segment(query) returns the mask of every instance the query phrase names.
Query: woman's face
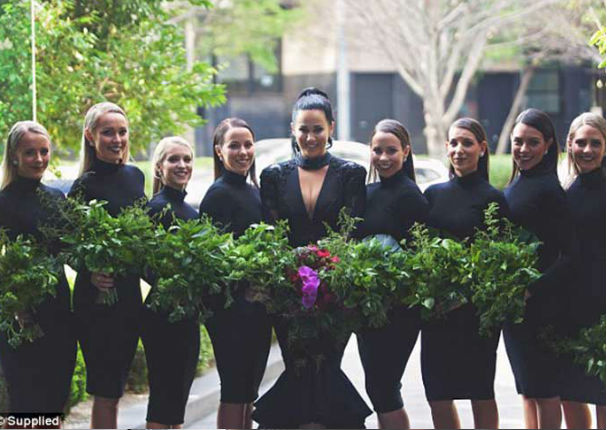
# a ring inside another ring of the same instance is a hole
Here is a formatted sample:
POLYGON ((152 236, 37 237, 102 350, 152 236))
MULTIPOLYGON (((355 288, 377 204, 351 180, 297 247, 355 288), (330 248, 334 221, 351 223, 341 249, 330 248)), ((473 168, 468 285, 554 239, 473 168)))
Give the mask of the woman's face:
POLYGON ((46 136, 28 131, 25 133, 16 146, 14 155, 13 164, 16 162, 17 166, 17 172, 18 176, 29 179, 41 180, 50 160, 51 152, 50 142, 46 136))
POLYGON ((164 156, 163 160, 159 163, 158 167, 162 184, 178 190, 183 190, 187 185, 192 175, 193 161, 192 153, 190 149, 183 145, 172 143, 168 147, 164 156))
POLYGON ((456 127, 449 130, 448 140, 446 143, 447 155, 455 173, 459 177, 467 175, 477 170, 479 159, 487 149, 487 145, 486 141, 480 142, 476 139, 475 135, 470 131, 466 129, 456 127))
POLYGON ((108 163, 117 164, 122 163, 126 151, 128 151, 129 133, 127 119, 119 113, 111 112, 107 112, 99 117, 94 132, 87 130, 85 132, 88 140, 93 143, 95 149, 96 157, 100 160, 108 163))
POLYGON ((511 146, 513 160, 521 171, 529 170, 539 164, 542 160, 549 147, 550 142, 547 142, 541 132, 535 128, 526 124, 520 123, 515 126, 512 132, 511 139, 511 146))
POLYGON ((219 147, 215 147, 216 152, 226 169, 243 176, 246 176, 254 161, 254 141, 251 132, 244 127, 229 128, 224 137, 223 144, 219 147))
POLYGON ((576 131, 573 137, 568 143, 568 150, 571 151, 574 161, 581 173, 587 173, 601 167, 603 157, 605 156, 605 139, 599 130, 589 125, 584 125, 576 131))
POLYGON ((410 151, 410 147, 406 146, 404 150, 399 139, 394 134, 380 131, 374 134, 371 143, 371 163, 377 171, 380 176, 384 178, 389 178, 402 169, 403 164, 410 151))
POLYGON ((332 134, 334 129, 334 123, 329 124, 324 111, 315 109, 313 110, 300 110, 296 116, 295 122, 291 124, 291 131, 296 140, 298 146, 303 157, 311 159, 323 156, 326 152, 327 143, 329 138, 332 134))

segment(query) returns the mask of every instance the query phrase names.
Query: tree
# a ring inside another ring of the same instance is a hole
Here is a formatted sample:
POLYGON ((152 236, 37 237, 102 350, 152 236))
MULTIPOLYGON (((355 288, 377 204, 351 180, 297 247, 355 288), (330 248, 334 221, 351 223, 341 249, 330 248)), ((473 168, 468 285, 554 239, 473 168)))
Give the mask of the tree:
POLYGON ((448 127, 456 117, 462 106, 469 86, 479 67, 487 49, 507 27, 518 20, 529 17, 537 11, 542 11, 559 0, 376 0, 372 2, 362 2, 358 0, 345 0, 352 15, 350 20, 351 28, 359 38, 365 29, 371 29, 379 47, 391 61, 404 81, 423 100, 426 139, 429 155, 442 158, 444 151, 444 141, 448 127))
MULTIPOLYGON (((205 62, 195 62, 189 70, 186 66, 183 31, 181 27, 169 22, 171 15, 162 8, 159 0, 138 0, 130 2, 110 0, 96 2, 49 0, 36 4, 37 67, 38 119, 49 130, 55 147, 64 151, 77 151, 81 137, 81 126, 85 111, 95 103, 106 100, 119 104, 127 111, 132 131, 131 143, 134 151, 144 150, 152 142, 168 134, 178 134, 188 125, 194 126, 204 122, 196 113, 197 106, 214 105, 224 102, 223 87, 212 82, 215 70, 205 62)), ((31 119, 31 90, 29 8, 29 0, 4 3, 0 15, 0 134, 6 136, 9 127, 17 120, 31 119)), ((203 7, 209 3, 205 0, 191 2, 203 7)))

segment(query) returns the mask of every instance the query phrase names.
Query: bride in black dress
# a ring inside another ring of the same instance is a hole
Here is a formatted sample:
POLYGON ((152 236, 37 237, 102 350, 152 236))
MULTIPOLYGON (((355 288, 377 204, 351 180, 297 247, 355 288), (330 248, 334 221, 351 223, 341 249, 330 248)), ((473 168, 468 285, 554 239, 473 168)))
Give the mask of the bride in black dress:
MULTIPOLYGON (((327 151, 332 142, 331 135, 335 126, 330 101, 325 93, 315 88, 307 88, 300 94, 293 108, 291 128, 293 149, 296 155, 292 160, 266 168, 261 174, 261 196, 265 219, 271 223, 279 219, 287 219, 290 227, 289 240, 292 247, 304 246, 314 242, 326 235, 325 222, 335 230, 340 209, 346 207, 353 216, 363 216, 366 196, 365 185, 365 169, 357 164, 334 157, 327 151)), ((347 339, 337 343, 334 339, 319 338, 317 348, 321 350, 325 358, 318 366, 310 361, 302 368, 295 369, 293 356, 287 346, 288 321, 275 317, 274 325, 286 368, 273 387, 255 404, 256 408, 252 418, 264 428, 363 428, 365 418, 371 411, 342 371, 340 365, 347 339)))

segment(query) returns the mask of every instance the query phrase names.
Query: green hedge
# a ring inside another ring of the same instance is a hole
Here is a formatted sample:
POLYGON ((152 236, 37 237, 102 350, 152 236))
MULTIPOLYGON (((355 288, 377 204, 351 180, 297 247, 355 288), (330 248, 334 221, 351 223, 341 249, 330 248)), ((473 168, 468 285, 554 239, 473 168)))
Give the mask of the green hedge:
POLYGON ((508 181, 510 177, 512 167, 512 163, 510 154, 506 154, 504 155, 491 155, 490 160, 490 166, 489 170, 490 174, 490 183, 498 189, 502 190, 506 186, 508 181))

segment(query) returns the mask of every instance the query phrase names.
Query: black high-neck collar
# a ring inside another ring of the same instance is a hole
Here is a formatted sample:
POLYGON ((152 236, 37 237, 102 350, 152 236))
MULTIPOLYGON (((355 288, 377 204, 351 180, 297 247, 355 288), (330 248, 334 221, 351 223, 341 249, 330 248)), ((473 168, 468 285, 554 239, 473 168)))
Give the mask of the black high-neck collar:
POLYGON ((17 176, 14 180, 9 186, 12 189, 22 192, 29 192, 34 191, 40 186, 41 182, 39 179, 34 179, 17 176))
POLYGON ((605 172, 603 166, 593 170, 589 172, 580 174, 579 176, 581 181, 584 186, 589 187, 593 187, 602 185, 605 181, 605 172))
POLYGON ((183 202, 187 193, 185 190, 179 190, 169 186, 164 185, 159 192, 159 193, 163 195, 167 200, 177 202, 183 202))
POLYGON ((543 159, 535 166, 530 169, 524 170, 519 170, 521 175, 527 177, 531 177, 541 175, 548 173, 556 173, 556 168, 553 161, 546 155, 544 155, 543 159))
POLYGON ((303 157, 300 152, 296 155, 295 159, 297 166, 305 170, 318 170, 328 165, 332 157, 329 152, 325 152, 323 156, 311 159, 303 157))
POLYGON ((245 185, 246 183, 247 177, 246 175, 242 175, 229 170, 228 170, 224 168, 222 169, 221 170, 221 178, 222 176, 224 182, 234 185, 245 185))
POLYGON ((454 176, 450 179, 454 182, 463 186, 469 186, 480 183, 485 180, 478 169, 468 174, 463 176, 452 175, 454 176))
POLYGON ((91 170, 99 174, 110 174, 115 172, 125 165, 121 163, 111 163, 105 162, 96 158, 93 163, 91 170))
POLYGON ((379 175, 380 180, 382 188, 383 187, 391 187, 399 183, 403 180, 405 173, 404 169, 401 169, 391 176, 386 178, 379 175))

